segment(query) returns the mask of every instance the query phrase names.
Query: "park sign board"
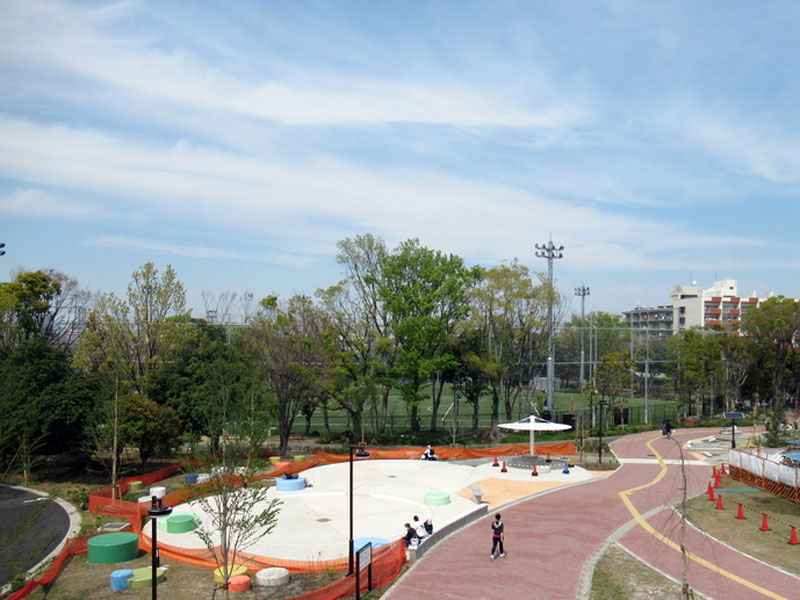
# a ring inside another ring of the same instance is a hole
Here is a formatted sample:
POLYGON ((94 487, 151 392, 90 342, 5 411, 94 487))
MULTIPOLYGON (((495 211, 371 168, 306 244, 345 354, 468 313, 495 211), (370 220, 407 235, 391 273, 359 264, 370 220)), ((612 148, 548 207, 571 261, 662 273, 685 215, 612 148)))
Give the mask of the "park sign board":
POLYGON ((743 419, 745 415, 741 412, 724 412, 722 416, 726 419, 736 420, 743 419))

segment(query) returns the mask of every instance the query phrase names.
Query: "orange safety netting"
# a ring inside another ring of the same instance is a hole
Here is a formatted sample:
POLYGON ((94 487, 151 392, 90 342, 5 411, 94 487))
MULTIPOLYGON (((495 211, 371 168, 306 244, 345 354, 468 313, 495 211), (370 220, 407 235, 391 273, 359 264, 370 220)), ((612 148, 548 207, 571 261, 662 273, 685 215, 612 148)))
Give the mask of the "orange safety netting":
POLYGON ((72 556, 86 553, 88 549, 87 543, 90 536, 69 539, 65 544, 53 562, 41 577, 29 580, 25 585, 8 596, 5 600, 20 600, 27 596, 40 586, 46 585, 53 581, 60 571, 65 561, 72 556))
MULTIPOLYGON (((111 485, 89 496, 89 512, 124 518, 130 522, 133 530, 140 535, 139 548, 151 552, 151 537, 142 531, 142 517, 147 514, 149 504, 114 499, 111 485)), ((283 567, 297 573, 348 569, 348 557, 324 561, 303 561, 275 559, 239 552, 236 558, 237 563, 243 564, 253 571, 268 567, 283 567)), ((402 540, 398 540, 376 550, 373 557, 373 587, 383 586, 396 577, 405 561, 405 549, 402 540)), ((39 586, 49 583, 57 576, 65 560, 73 555, 86 553, 88 537, 70 539, 43 576, 28 582, 6 600, 21 600, 39 586)), ((481 449, 433 447, 438 458, 453 460, 510 456, 528 454, 528 444, 508 444, 503 446, 481 449)), ((305 460, 287 463, 267 474, 249 479, 250 481, 297 473, 316 466, 350 461, 350 454, 334 454, 318 451, 305 460)), ((186 563, 209 568, 217 567, 212 553, 206 549, 191 549, 175 547, 159 543, 159 549, 162 556, 186 563)), ((355 576, 351 575, 324 588, 299 596, 295 600, 331 600, 355 593, 355 576)), ((174 464, 144 475, 125 477, 118 480, 118 495, 128 493, 131 481, 139 481, 146 486, 171 476, 181 470, 180 465, 174 464)), ((419 459, 421 455, 420 447, 390 449, 366 448, 370 456, 357 460, 406 459, 419 459)), ((175 506, 213 489, 209 484, 196 484, 190 487, 185 487, 164 496, 161 501, 168 506, 175 506)), ((536 445, 535 452, 540 455, 571 456, 575 454, 575 446, 570 441, 536 445)), ((366 572, 361 579, 362 590, 367 588, 366 572)))

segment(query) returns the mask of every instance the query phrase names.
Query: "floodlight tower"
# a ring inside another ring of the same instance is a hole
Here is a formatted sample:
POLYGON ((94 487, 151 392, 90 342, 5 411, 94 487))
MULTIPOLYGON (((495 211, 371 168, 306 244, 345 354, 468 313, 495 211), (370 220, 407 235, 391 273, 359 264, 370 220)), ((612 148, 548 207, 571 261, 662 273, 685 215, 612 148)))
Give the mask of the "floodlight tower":
POLYGON ((590 294, 590 288, 587 286, 582 286, 575 289, 575 295, 581 297, 581 333, 580 340, 581 344, 580 357, 580 374, 579 381, 581 393, 583 391, 585 383, 584 360, 585 353, 584 352, 585 316, 584 308, 585 302, 585 297, 590 294))
POLYGON ((557 247, 553 244, 552 239, 546 244, 535 244, 536 251, 535 256, 541 258, 546 258, 548 262, 548 344, 547 371, 547 389, 546 408, 552 415, 553 409, 554 358, 553 303, 554 299, 553 286, 553 260, 562 258, 563 245, 557 247))

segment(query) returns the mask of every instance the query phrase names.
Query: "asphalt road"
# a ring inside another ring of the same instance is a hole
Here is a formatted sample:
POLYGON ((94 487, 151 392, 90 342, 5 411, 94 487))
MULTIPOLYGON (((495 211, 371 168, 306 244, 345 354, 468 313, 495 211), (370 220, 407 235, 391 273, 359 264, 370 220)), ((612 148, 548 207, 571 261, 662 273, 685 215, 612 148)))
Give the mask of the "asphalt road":
POLYGON ((70 526, 69 516, 65 509, 59 504, 27 491, 0 485, 0 587, 12 579, 16 573, 24 572, 35 566, 57 547, 67 534, 70 526))

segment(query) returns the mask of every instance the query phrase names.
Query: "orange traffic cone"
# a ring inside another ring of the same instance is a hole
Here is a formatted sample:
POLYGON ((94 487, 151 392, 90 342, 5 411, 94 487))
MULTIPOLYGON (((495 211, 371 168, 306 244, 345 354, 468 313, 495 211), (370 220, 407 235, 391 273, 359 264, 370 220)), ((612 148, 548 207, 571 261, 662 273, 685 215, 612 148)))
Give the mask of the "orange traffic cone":
POLYGON ((492 465, 494 467, 498 467, 500 466, 498 460, 498 459, 495 455, 494 460, 494 461, 492 465))
POLYGON ((723 498, 721 494, 720 493, 717 497, 717 501, 716 510, 724 510, 723 502, 723 498))
POLYGON ((716 466, 712 466, 712 477, 716 478, 717 477, 717 473, 716 466))
POLYGON ((506 463, 506 461, 503 461, 501 471, 502 472, 504 473, 507 472, 506 463))
POLYGON ((738 510, 736 518, 740 520, 744 520, 745 518, 743 510, 743 507, 741 503, 738 503, 738 510))
POLYGON ((797 545, 799 543, 798 540, 796 531, 795 526, 791 526, 791 532, 789 544, 793 545, 797 545))
POLYGON ((763 517, 762 518, 762 525, 760 529, 762 531, 769 531, 770 529, 768 522, 768 518, 766 513, 762 513, 763 517))
POLYGON ((707 489, 708 499, 710 501, 714 501, 715 499, 714 492, 711 484, 709 481, 707 489))
POLYGON ((538 475, 537 465, 535 464, 534 463, 531 475, 534 477, 537 477, 538 475))
POLYGON ((721 484, 721 477, 719 473, 718 472, 714 480, 714 488, 720 488, 721 484))
POLYGON ((726 470, 724 462, 721 466, 721 471, 720 471, 722 475, 727 475, 727 471, 726 470))

